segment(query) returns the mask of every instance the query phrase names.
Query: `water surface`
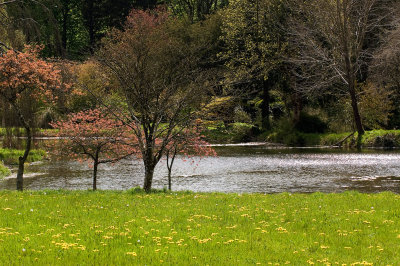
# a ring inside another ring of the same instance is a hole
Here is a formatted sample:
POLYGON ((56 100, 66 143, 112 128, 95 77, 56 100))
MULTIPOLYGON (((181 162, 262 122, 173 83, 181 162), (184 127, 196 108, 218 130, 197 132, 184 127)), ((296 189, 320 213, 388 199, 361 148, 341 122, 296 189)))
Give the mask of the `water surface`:
MULTIPOLYGON (((360 152, 337 149, 295 148, 273 148, 263 145, 248 145, 244 146, 216 146, 218 157, 197 159, 195 163, 185 162, 179 158, 175 161, 173 173, 173 190, 187 190, 207 192, 267 193, 286 192, 340 192, 348 190, 357 190, 363 192, 376 192, 387 191, 400 192, 400 151, 368 150, 360 152)), ((25 188, 34 190, 43 189, 60 189, 85 190, 91 188, 91 169, 86 165, 71 161, 46 161, 28 166, 29 173, 25 179, 25 188)), ((144 171, 140 160, 130 159, 114 164, 101 165, 98 174, 98 188, 105 190, 123 190, 143 185, 144 171)), ((167 186, 167 174, 165 162, 161 161, 156 169, 153 185, 154 188, 162 188, 167 186)), ((15 177, 0 181, 0 189, 15 189, 15 177)))

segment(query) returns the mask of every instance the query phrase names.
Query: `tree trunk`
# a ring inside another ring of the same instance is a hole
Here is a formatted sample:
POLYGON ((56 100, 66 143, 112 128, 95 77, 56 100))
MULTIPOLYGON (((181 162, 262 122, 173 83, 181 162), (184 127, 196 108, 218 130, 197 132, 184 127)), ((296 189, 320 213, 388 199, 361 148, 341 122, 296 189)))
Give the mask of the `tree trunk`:
POLYGON ((100 150, 99 147, 96 151, 95 155, 94 156, 93 173, 93 191, 97 190, 97 174, 99 162, 99 156, 100 150))
POLYGON ((93 191, 97 190, 97 175, 98 165, 98 161, 94 161, 93 176, 93 191))
POLYGON ((175 148, 170 159, 170 149, 166 154, 167 165, 168 173, 168 190, 172 191, 172 169, 176 155, 177 155, 177 149, 175 148))
POLYGON ((64 5, 62 11, 62 40, 63 56, 65 56, 67 49, 67 32, 68 28, 69 10, 69 1, 64 1, 64 5))
POLYGON ((19 157, 19 163, 17 175, 17 190, 22 192, 23 188, 23 182, 24 164, 26 161, 30 151, 31 147, 32 138, 31 129, 28 123, 23 115, 21 111, 18 107, 15 102, 11 101, 10 103, 14 108, 18 116, 20 122, 23 126, 25 128, 26 136, 26 143, 25 150, 23 156, 19 157))
POLYGON ((269 108, 270 110, 270 96, 269 92, 270 88, 270 79, 266 80, 263 80, 262 84, 263 88, 262 87, 263 91, 262 99, 263 99, 261 107, 262 123, 262 129, 265 130, 269 130, 270 128, 270 122, 269 117, 270 113, 269 108))
POLYGON ((88 0, 85 7, 86 9, 84 13, 85 18, 86 22, 86 26, 88 31, 89 39, 89 47, 90 51, 93 55, 94 51, 95 39, 95 29, 94 4, 94 0, 88 0))
POLYGON ((5 103, 7 102, 3 100, 2 103, 2 119, 1 124, 2 122, 2 128, 5 128, 6 126, 6 114, 7 110, 6 105, 9 103, 5 103))
POLYGON ((24 164, 29 154, 31 147, 31 141, 32 137, 31 134, 31 130, 29 126, 26 126, 25 128, 27 140, 26 141, 26 145, 24 153, 24 155, 19 157, 19 162, 17 176, 17 190, 19 191, 23 191, 23 178, 24 168, 24 164))
POLYGON ((23 191, 23 180, 24 166, 25 160, 24 162, 23 157, 19 157, 19 162, 17 176, 17 190, 19 191, 23 191))
POLYGON ((343 54, 344 58, 346 75, 348 84, 348 91, 350 95, 351 99, 351 103, 353 112, 354 122, 355 122, 358 134, 358 140, 357 147, 359 148, 361 138, 364 133, 364 130, 362 124, 361 118, 358 107, 358 102, 357 100, 355 87, 356 77, 354 71, 354 65, 352 61, 352 55, 349 47, 351 47, 349 39, 350 34, 349 32, 348 21, 347 19, 349 15, 348 5, 337 0, 337 9, 342 10, 343 18, 341 16, 339 11, 338 14, 338 20, 343 22, 341 29, 341 44, 343 48, 343 54))
POLYGON ((302 103, 302 99, 300 95, 299 96, 299 92, 295 92, 293 98, 293 124, 297 124, 300 120, 300 116, 302 111, 303 106, 302 103))
POLYGON ((171 169, 168 169, 168 190, 171 191, 172 189, 172 182, 171 169))
POLYGON ((147 194, 148 193, 151 191, 153 177, 154 173, 155 165, 151 162, 145 161, 145 173, 144 186, 143 188, 147 194))
POLYGON ((353 112, 354 120, 356 125, 357 131, 359 136, 362 136, 364 134, 364 130, 362 124, 361 117, 359 112, 358 103, 356 96, 354 85, 353 86, 349 86, 349 91, 351 99, 351 103, 353 112))
POLYGON ((345 60, 346 64, 346 68, 348 84, 348 90, 351 100, 351 105, 352 107, 354 120, 358 134, 359 139, 364 134, 364 130, 362 124, 361 117, 359 111, 357 98, 356 94, 355 83, 355 78, 353 72, 353 68, 349 57, 346 57, 345 60))

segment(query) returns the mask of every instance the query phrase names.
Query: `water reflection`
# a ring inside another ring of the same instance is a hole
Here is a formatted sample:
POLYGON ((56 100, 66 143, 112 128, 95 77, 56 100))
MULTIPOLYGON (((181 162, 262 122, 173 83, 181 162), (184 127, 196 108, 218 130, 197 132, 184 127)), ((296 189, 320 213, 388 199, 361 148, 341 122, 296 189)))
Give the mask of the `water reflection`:
MULTIPOLYGON (((180 190, 234 192, 259 192, 264 193, 287 192, 339 192, 347 190, 357 190, 363 192, 374 192, 387 191, 400 192, 400 151, 368 150, 359 152, 336 149, 325 149, 305 148, 299 149, 273 148, 262 145, 255 146, 241 146, 215 147, 219 156, 214 158, 206 158, 201 160, 197 166, 178 159, 174 169, 173 190, 180 190)), ((25 188, 30 189, 91 189, 91 169, 85 165, 70 161, 46 161, 40 164, 31 165, 27 170, 37 174, 25 179, 25 188)), ((101 165, 99 170, 98 183, 98 189, 104 189, 122 190, 143 184, 143 169, 141 161, 131 159, 123 161, 114 165, 101 165)), ((154 188, 162 188, 167 186, 165 162, 161 162, 155 173, 154 188)), ((0 189, 15 189, 15 179, 0 180, 0 189)))

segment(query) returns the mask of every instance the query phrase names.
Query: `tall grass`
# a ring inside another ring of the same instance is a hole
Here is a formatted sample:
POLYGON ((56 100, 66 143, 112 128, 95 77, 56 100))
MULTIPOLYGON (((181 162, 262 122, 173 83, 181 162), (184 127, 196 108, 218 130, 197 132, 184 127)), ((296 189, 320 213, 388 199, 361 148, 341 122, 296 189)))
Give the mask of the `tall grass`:
POLYGON ((362 194, 354 192, 339 194, 278 194, 270 195, 252 194, 246 195, 226 194, 171 193, 145 194, 137 191, 119 192, 85 192, 49 191, 20 193, 3 191, 0 196, 0 264, 37 265, 91 265, 95 264, 114 265, 156 265, 164 263, 171 265, 261 265, 353 264, 357 265, 373 263, 381 265, 400 265, 398 253, 400 245, 400 196, 391 193, 373 194, 362 194))

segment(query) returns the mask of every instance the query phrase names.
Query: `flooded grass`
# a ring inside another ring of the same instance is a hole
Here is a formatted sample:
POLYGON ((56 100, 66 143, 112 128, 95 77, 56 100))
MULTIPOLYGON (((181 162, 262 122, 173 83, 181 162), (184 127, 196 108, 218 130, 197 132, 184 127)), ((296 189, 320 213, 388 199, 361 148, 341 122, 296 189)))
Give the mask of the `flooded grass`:
MULTIPOLYGON (((9 164, 15 165, 19 164, 18 163, 18 158, 24 154, 24 150, 14 149, 8 149, 0 148, 0 161, 2 161, 6 164, 11 165, 9 164)), ((35 150, 31 150, 27 159, 27 162, 34 162, 42 160, 46 155, 46 153, 44 150, 36 149, 35 150)))
POLYGON ((0 161, 0 180, 5 177, 11 174, 11 172, 9 168, 4 165, 2 161, 0 161))
POLYGON ((365 264, 372 263, 396 265, 400 263, 397 253, 400 245, 400 196, 392 193, 368 194, 349 192, 338 194, 249 194, 163 193, 145 194, 139 191, 132 190, 125 192, 55 191, 19 192, 0 191, 0 263, 52 265, 87 265, 99 264, 122 265, 128 264, 149 265, 164 263, 174 265, 245 265, 292 264, 296 265, 317 264, 365 264))

